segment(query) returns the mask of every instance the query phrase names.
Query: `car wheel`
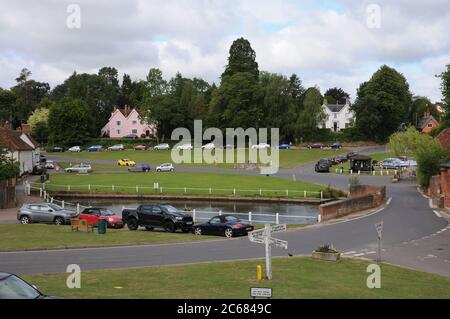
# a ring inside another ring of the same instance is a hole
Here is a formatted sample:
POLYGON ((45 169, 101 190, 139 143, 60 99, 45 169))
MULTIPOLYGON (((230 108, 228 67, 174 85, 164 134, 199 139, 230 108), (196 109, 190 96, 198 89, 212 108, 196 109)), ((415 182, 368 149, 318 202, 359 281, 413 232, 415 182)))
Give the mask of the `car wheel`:
POLYGON ((148 226, 145 227, 147 231, 153 231, 154 229, 154 227, 148 226))
POLYGON ((20 219, 21 224, 29 224, 30 222, 30 218, 27 216, 22 216, 20 219))
POLYGON ((225 237, 230 238, 233 236, 233 232, 231 228, 226 228, 224 232, 225 237))
POLYGON ((155 170, 158 172, 161 172, 161 170, 159 169, 155 170))
POLYGON ((133 231, 137 230, 138 226, 137 220, 134 218, 132 218, 127 221, 127 226, 129 230, 133 231))
POLYGON ((197 235, 202 235, 202 229, 200 227, 196 227, 194 230, 194 234, 197 235))
POLYGON ((64 219, 60 217, 56 217, 54 221, 55 225, 63 225, 64 223, 64 219))
POLYGON ((166 232, 171 232, 171 233, 175 232, 176 229, 174 223, 172 222, 167 222, 164 224, 164 228, 166 232))
POLYGON ((172 168, 169 170, 172 172, 175 170, 172 168))
POLYGON ((67 170, 68 173, 72 173, 72 170, 67 170))

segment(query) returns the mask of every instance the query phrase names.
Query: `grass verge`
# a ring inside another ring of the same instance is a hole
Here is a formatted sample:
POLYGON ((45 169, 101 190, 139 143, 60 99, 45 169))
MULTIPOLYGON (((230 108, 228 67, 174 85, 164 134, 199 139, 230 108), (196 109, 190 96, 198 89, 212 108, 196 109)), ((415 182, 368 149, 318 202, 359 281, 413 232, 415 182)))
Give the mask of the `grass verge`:
POLYGON ((256 281, 256 265, 263 264, 263 260, 255 260, 207 263, 190 265, 164 266, 136 269, 132 271, 116 270, 106 270, 86 272, 82 273, 80 289, 68 289, 66 285, 67 273, 55 274, 24 276, 26 280, 38 286, 40 290, 48 294, 69 298, 175 298, 180 299, 203 298, 249 298, 250 287, 272 287, 274 298, 450 298, 450 278, 402 268, 385 264, 381 264, 381 289, 369 289, 366 284, 367 278, 370 274, 366 272, 369 262, 352 259, 344 259, 336 263, 315 260, 308 257, 273 258, 273 280, 260 282, 256 281))

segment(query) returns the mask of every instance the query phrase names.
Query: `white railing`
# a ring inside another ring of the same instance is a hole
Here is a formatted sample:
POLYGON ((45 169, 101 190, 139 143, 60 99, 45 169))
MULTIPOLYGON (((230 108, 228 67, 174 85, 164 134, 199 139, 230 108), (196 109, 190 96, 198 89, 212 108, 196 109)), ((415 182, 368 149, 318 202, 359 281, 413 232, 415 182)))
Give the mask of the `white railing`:
POLYGON ((55 191, 59 190, 66 191, 86 191, 101 190, 115 192, 122 190, 132 190, 133 193, 149 193, 148 190, 153 191, 153 193, 166 194, 175 194, 169 191, 176 191, 177 194, 189 194, 193 195, 191 191, 198 193, 202 193, 210 195, 227 195, 227 194, 235 196, 248 194, 252 194, 262 196, 269 193, 274 193, 280 196, 287 197, 320 198, 322 201, 324 197, 323 191, 298 190, 286 189, 251 189, 229 188, 220 188, 178 187, 164 187, 159 185, 159 183, 154 183, 153 187, 137 185, 133 186, 117 185, 102 185, 88 184, 84 185, 56 184, 47 184, 43 183, 41 188, 45 191, 49 189, 55 191))

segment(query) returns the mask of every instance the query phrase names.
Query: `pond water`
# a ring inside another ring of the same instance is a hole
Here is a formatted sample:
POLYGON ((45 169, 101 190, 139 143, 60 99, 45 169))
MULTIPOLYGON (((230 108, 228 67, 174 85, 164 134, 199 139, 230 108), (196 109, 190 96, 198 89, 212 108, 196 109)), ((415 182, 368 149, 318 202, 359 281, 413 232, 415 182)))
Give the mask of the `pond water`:
MULTIPOLYGON (((264 222, 275 223, 277 212, 279 223, 295 224, 309 224, 317 222, 318 214, 318 206, 295 203, 261 202, 218 201, 198 200, 166 200, 163 202, 173 206, 180 210, 184 210, 192 212, 195 208, 196 216, 196 221, 205 221, 214 216, 218 215, 220 211, 224 214, 232 214, 243 220, 249 220, 249 211, 252 215, 252 221, 257 222, 264 222)), ((144 203, 160 202, 149 200, 133 200, 119 199, 115 200, 109 199, 99 199, 94 198, 90 199, 76 199, 82 206, 99 206, 109 208, 119 215, 123 207, 134 208, 144 203)), ((68 198, 67 201, 73 201, 68 198)))

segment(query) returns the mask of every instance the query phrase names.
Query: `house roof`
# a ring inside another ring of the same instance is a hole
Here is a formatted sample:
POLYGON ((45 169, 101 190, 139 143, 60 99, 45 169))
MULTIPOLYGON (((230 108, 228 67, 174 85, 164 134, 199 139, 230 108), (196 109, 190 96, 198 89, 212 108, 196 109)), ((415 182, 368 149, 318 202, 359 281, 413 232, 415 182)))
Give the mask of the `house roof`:
POLYGON ((134 109, 132 109, 128 107, 127 107, 123 109, 117 109, 125 116, 123 117, 128 117, 132 111, 134 109))
POLYGON ((3 128, 0 128, 0 145, 7 148, 12 150, 25 151, 30 151, 34 150, 34 148, 23 140, 20 137, 22 133, 20 132, 15 131, 3 128))
POLYGON ((34 139, 31 135, 32 134, 26 133, 22 133, 26 135, 31 142, 33 144, 34 148, 38 148, 41 147, 41 144, 34 139))
POLYGON ((331 112, 336 113, 340 112, 345 106, 347 104, 326 104, 326 105, 331 112))
POLYGON ((429 121, 432 120, 437 123, 439 122, 431 115, 428 116, 424 116, 420 121, 418 125, 419 128, 422 129, 426 126, 429 121))

